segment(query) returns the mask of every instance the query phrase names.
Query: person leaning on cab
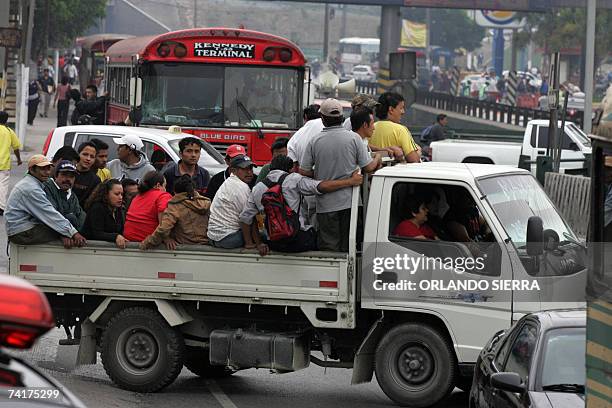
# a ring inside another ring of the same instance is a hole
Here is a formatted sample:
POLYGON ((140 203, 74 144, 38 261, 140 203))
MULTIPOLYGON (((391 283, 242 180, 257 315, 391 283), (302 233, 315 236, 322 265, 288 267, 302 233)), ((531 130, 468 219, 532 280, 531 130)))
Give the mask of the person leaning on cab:
POLYGON ((152 248, 171 238, 173 243, 190 245, 204 244, 208 243, 207 233, 209 210, 211 203, 209 199, 199 194, 196 190, 196 186, 192 178, 189 174, 185 174, 174 181, 174 195, 168 203, 168 207, 162 214, 160 223, 153 233, 146 237, 140 244, 140 249, 144 250, 152 248))
POLYGON ((109 179, 98 185, 84 204, 87 213, 84 230, 85 234, 88 239, 114 242, 120 248, 125 248, 128 242, 126 238, 122 235, 125 221, 125 214, 123 210, 123 190, 122 183, 116 179, 109 179))
POLYGON ((21 245, 48 243, 60 238, 67 249, 75 246, 81 247, 86 244, 86 240, 69 221, 54 208, 44 191, 44 184, 50 177, 52 170, 52 164, 44 155, 33 155, 28 162, 28 173, 14 187, 9 196, 5 213, 6 230, 9 242, 21 245))

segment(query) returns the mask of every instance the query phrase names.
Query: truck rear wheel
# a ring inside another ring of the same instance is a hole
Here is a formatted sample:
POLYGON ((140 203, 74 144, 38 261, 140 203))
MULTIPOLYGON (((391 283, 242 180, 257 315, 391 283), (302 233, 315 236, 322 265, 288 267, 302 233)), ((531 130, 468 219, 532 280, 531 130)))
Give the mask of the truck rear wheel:
POLYGON ((102 339, 101 356, 104 368, 111 380, 122 388, 137 392, 156 392, 170 384, 174 381, 182 369, 184 353, 184 344, 181 334, 177 331, 171 328, 161 315, 155 310, 142 307, 131 307, 123 310, 116 314, 108 323, 104 331, 102 339))
POLYGON ((184 360, 185 367, 195 374, 203 378, 220 378, 232 375, 234 371, 228 367, 211 365, 209 359, 209 348, 203 348, 187 347, 184 360))
POLYGON ((378 383, 386 395, 396 403, 402 406, 408 406, 416 408, 428 407, 437 403, 445 397, 453 390, 456 370, 455 357, 451 347, 443 336, 436 330, 426 325, 409 323, 398 326, 389 331, 382 339, 377 348, 375 362, 375 371, 378 383))

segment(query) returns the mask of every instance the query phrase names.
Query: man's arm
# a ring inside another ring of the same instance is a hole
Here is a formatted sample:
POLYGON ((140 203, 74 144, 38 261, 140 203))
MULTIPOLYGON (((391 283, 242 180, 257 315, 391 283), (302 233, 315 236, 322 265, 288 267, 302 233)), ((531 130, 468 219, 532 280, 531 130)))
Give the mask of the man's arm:
POLYGON ((161 215, 161 221, 155 231, 147 237, 143 241, 140 245, 140 249, 147 249, 155 247, 159 245, 163 242, 168 239, 178 220, 177 216, 172 210, 169 206, 161 215))
POLYGON ((37 189, 32 191, 29 195, 22 200, 22 205, 36 218, 42 223, 46 225, 65 237, 73 237, 78 232, 71 223, 56 210, 48 199, 44 192, 37 189))
POLYGON ((14 149, 14 153, 17 159, 17 163, 18 165, 22 165, 22 163, 23 163, 20 155, 20 151, 17 147, 17 149, 14 149))
POLYGON ((375 156, 371 162, 362 169, 366 173, 371 173, 373 172, 382 166, 382 153, 378 151, 375 155, 375 156))
POLYGON ((338 180, 327 180, 321 181, 318 185, 317 189, 322 193, 330 193, 339 190, 343 188, 361 185, 363 177, 357 169, 349 178, 338 180))

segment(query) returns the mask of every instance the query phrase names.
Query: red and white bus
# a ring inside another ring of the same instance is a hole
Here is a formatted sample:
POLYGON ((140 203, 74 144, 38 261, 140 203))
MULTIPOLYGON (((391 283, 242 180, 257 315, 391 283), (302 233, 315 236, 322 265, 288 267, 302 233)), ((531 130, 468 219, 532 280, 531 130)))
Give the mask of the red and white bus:
POLYGON ((243 144, 256 165, 266 163, 271 159, 270 147, 276 138, 289 136, 301 126, 305 68, 305 57, 296 45, 280 37, 243 29, 208 28, 182 30, 154 36, 138 37, 117 42, 106 53, 106 77, 110 100, 107 122, 112 124, 124 121, 130 110, 140 106, 140 126, 161 127, 178 124, 185 131, 206 140, 222 153, 231 144, 243 144))
POLYGON ((77 38, 76 43, 81 49, 81 57, 78 66, 78 70, 81 93, 84 93, 86 86, 94 84, 99 87, 103 78, 104 69, 105 53, 113 44, 121 40, 134 37, 130 35, 116 34, 97 34, 89 36, 77 38))

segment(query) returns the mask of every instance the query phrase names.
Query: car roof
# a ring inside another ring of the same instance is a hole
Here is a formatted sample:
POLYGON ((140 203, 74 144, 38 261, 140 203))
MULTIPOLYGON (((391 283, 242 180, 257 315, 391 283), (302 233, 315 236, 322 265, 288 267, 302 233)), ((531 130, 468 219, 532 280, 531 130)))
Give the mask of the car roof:
POLYGON ((528 318, 535 319, 539 321, 543 331, 556 328, 565 327, 586 327, 586 309, 582 308, 573 308, 571 309, 556 309, 537 312, 528 315, 528 318))
POLYGON ((164 140, 168 141, 177 139, 181 139, 188 136, 194 137, 193 135, 185 133, 175 133, 171 132, 166 129, 161 129, 140 127, 124 126, 102 125, 78 125, 76 126, 67 126, 58 128, 54 131, 60 131, 64 133, 72 132, 87 133, 105 133, 110 134, 125 135, 129 134, 138 136, 145 139, 164 140))
POLYGON ((421 163, 398 164, 394 166, 387 166, 377 171, 374 176, 389 177, 407 177, 407 176, 425 179, 448 179, 449 174, 453 175, 453 180, 462 181, 469 183, 475 178, 505 174, 530 174, 529 171, 510 166, 483 164, 440 162, 427 162, 421 163))

